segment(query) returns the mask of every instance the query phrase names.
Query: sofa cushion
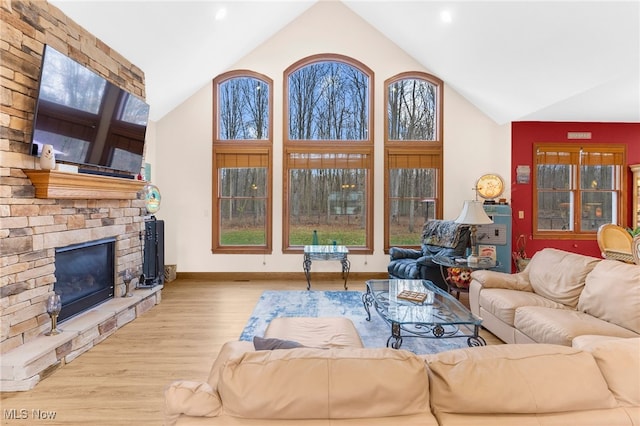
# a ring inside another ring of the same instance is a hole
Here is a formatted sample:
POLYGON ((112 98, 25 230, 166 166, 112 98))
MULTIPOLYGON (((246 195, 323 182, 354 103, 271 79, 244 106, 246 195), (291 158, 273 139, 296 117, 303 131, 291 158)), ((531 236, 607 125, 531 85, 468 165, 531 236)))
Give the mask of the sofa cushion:
POLYGON ((545 307, 526 306, 516 309, 514 320, 515 327, 521 332, 537 342, 571 346, 575 337, 588 334, 624 337, 637 337, 637 334, 629 330, 579 311, 566 309, 557 309, 545 307))
POLYGON ((525 291, 521 291, 496 288, 484 288, 479 294, 480 305, 486 310, 490 312, 499 319, 508 325, 513 326, 516 309, 523 306, 539 306, 562 309, 566 309, 563 305, 545 298, 537 294, 525 291))
POLYGON ((511 274, 496 271, 486 270, 476 270, 472 272, 471 277, 480 283, 483 288, 500 288, 523 291, 533 292, 533 288, 532 288, 528 278, 528 272, 524 271, 519 273, 511 274))
POLYGON ((585 286, 578 304, 578 309, 584 312, 633 331, 640 334, 640 266, 625 263, 613 260, 602 260, 587 277, 585 286))
POLYGON ((625 339, 599 336, 582 336, 574 339, 573 346, 591 352, 597 363, 610 389, 620 404, 624 406, 635 407, 640 407, 640 338, 629 338, 625 339))
POLYGON ((463 413, 548 413, 613 408, 616 402, 591 354, 574 348, 554 345, 510 344, 461 349, 425 356, 430 378, 431 405, 434 412, 463 413))
POLYGON ((323 419, 384 417, 425 413, 429 415, 429 391, 428 378, 423 361, 411 352, 386 348, 372 349, 355 348, 327 349, 301 348, 283 351, 271 351, 249 352, 238 358, 230 359, 222 371, 218 387, 225 413, 235 417, 281 419, 323 419))
POLYGON ((596 258, 550 248, 546 248, 534 254, 527 268, 529 279, 534 292, 554 301, 563 304, 572 308, 576 308, 580 294, 584 286, 586 277, 600 260, 596 258))

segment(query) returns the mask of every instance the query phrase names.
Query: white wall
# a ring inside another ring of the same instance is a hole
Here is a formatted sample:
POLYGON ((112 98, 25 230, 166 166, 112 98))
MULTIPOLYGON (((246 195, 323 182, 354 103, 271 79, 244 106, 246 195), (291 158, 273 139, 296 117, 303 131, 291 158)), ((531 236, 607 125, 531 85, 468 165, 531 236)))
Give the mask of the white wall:
MULTIPOLYGON (((153 152, 155 159, 152 169, 153 182, 159 186, 162 194, 162 206, 156 217, 166 220, 165 260, 166 264, 177 264, 179 272, 302 272, 302 254, 282 254, 282 129, 282 82, 284 70, 299 59, 319 53, 337 53, 359 60, 375 71, 374 117, 375 153, 374 188, 383 188, 383 99, 383 85, 385 80, 398 73, 411 70, 430 72, 339 2, 319 2, 296 20, 229 69, 249 69, 266 75, 274 80, 274 100, 273 253, 269 255, 228 255, 211 253, 212 191, 212 82, 154 125, 153 152)), ((507 179, 510 175, 510 126, 498 126, 455 92, 445 82, 444 107, 445 172, 444 179, 444 219, 456 218, 464 200, 474 197, 472 189, 478 176, 488 172, 498 173, 507 179)), ((374 255, 350 255, 352 272, 385 272, 389 257, 383 252, 383 197, 377 194, 374 199, 374 255)), ((334 262, 315 262, 312 271, 339 271, 339 265, 334 262)))

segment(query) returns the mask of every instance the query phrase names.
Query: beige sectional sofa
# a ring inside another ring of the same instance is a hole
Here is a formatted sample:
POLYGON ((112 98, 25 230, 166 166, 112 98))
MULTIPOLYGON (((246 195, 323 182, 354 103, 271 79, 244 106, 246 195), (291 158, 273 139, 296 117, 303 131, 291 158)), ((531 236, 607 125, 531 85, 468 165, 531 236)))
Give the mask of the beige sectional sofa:
MULTIPOLYGON (((327 347, 299 347, 290 349, 256 350, 252 342, 236 341, 226 343, 215 360, 206 381, 177 380, 165 388, 165 425, 236 425, 365 426, 526 425, 640 425, 640 356, 640 339, 618 339, 584 336, 577 347, 542 344, 522 344, 475 347, 419 356, 406 351, 387 348, 362 348, 359 338, 351 334, 341 321, 335 321, 319 336, 327 347), (326 334, 336 332, 341 343, 334 346, 332 338, 326 339, 326 334)), ((302 332, 307 325, 322 324, 323 319, 305 320, 292 327, 302 332)), ((314 344, 307 336, 306 345, 314 344)))
POLYGON ((490 271, 473 271, 469 292, 470 311, 484 320, 482 326, 507 343, 548 343, 571 346, 574 338, 583 335, 598 335, 628 338, 640 336, 640 266, 613 260, 600 259, 555 249, 547 248, 536 253, 523 272, 512 274, 490 271))

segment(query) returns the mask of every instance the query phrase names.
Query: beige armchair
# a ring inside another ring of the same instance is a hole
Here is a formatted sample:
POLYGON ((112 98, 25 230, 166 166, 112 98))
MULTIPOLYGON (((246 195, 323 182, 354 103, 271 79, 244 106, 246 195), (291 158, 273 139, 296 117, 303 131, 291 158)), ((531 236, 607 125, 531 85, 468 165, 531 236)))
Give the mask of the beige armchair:
POLYGON ((633 239, 627 230, 620 226, 613 224, 605 224, 600 226, 597 232, 597 241, 603 258, 623 261, 629 263, 634 263, 634 257, 632 253, 632 245, 633 239))

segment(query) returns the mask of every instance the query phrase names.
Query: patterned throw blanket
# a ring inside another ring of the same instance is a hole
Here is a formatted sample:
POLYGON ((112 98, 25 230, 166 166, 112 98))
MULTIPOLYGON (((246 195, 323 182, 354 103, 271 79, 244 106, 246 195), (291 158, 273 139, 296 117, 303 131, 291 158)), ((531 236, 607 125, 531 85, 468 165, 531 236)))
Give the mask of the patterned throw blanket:
POLYGON ((433 245, 441 247, 454 248, 458 243, 461 231, 469 226, 452 221, 440 220, 430 220, 423 226, 423 244, 428 245, 433 245))

